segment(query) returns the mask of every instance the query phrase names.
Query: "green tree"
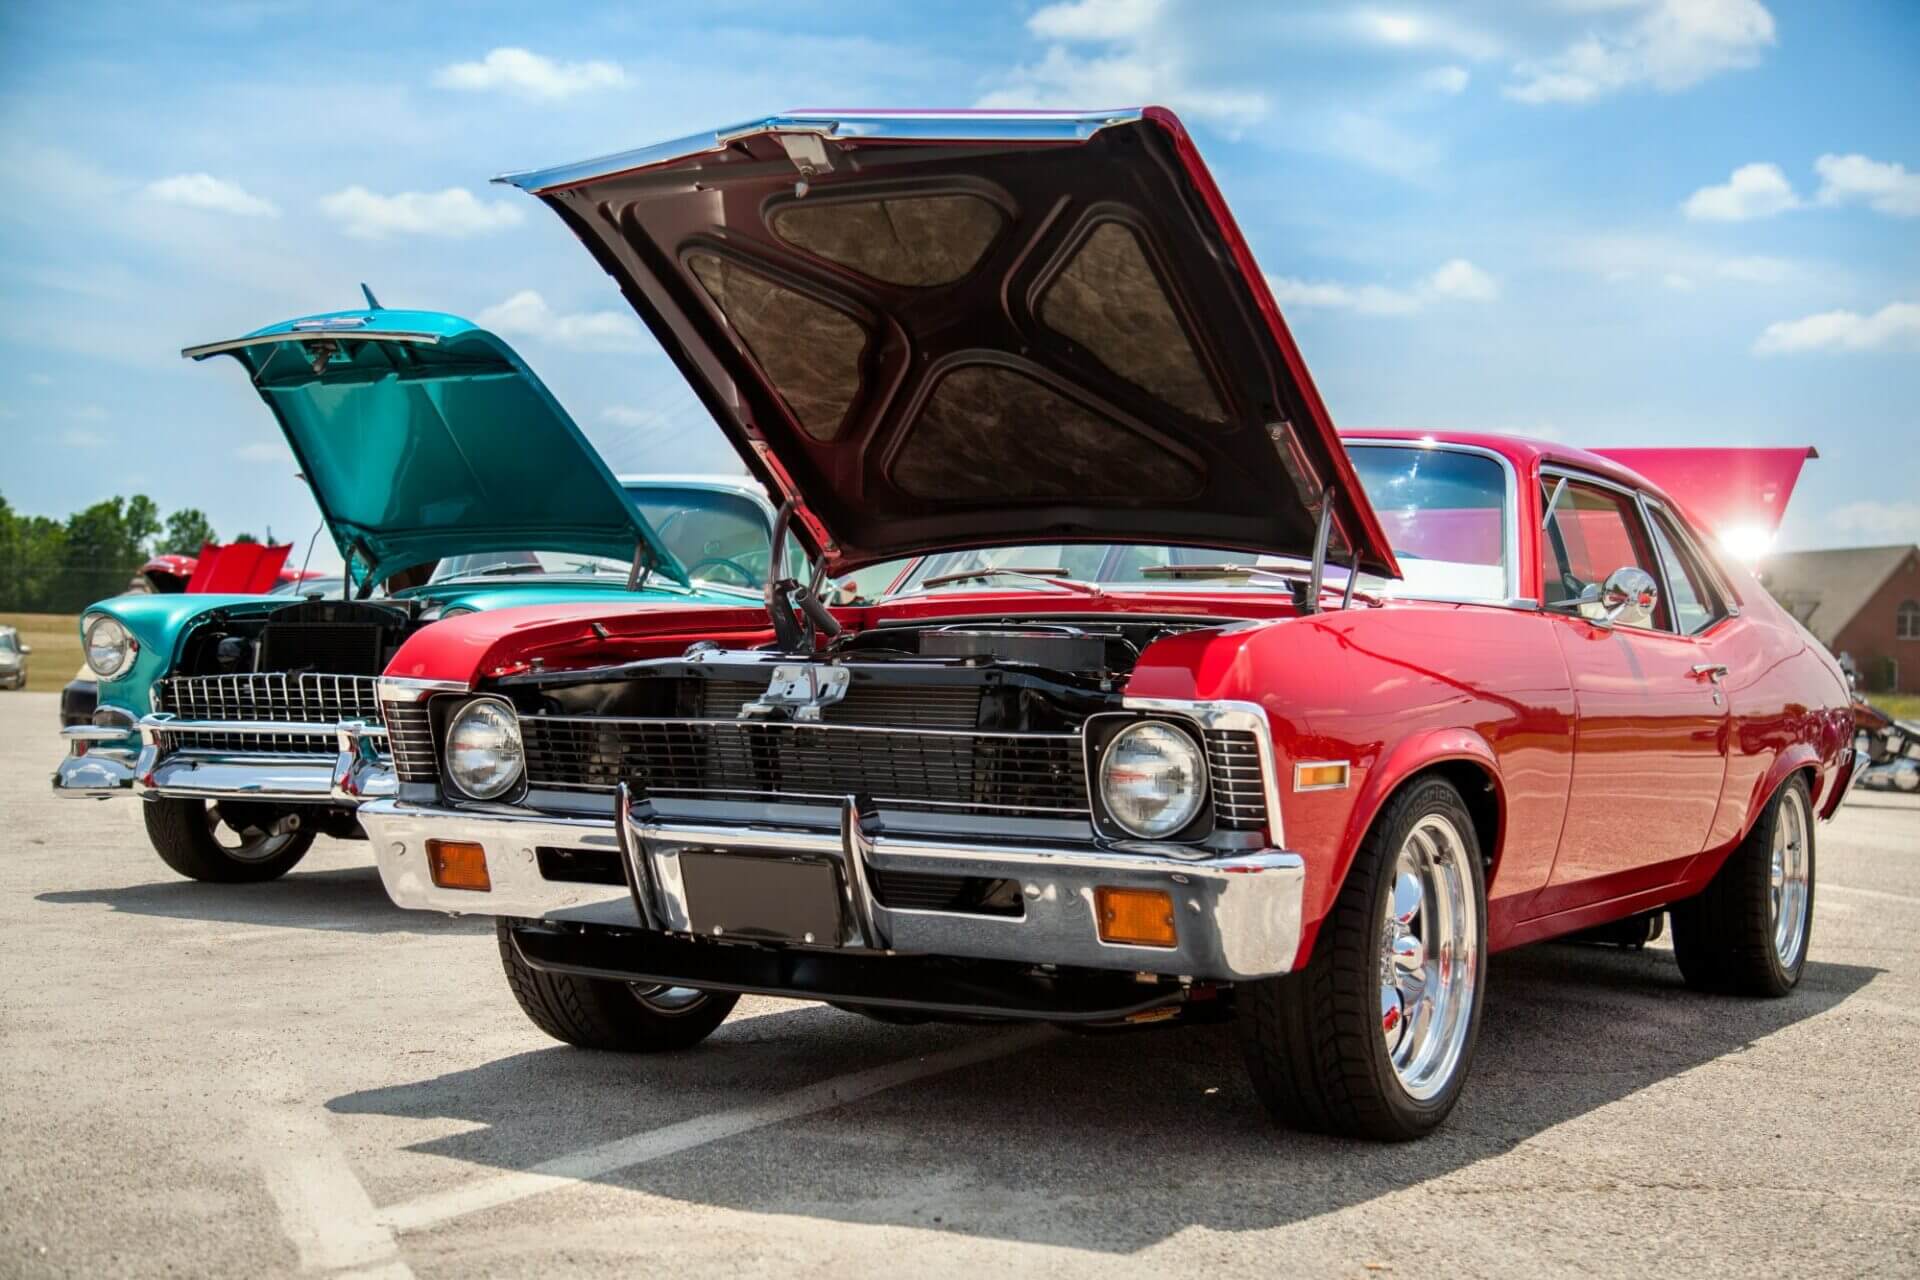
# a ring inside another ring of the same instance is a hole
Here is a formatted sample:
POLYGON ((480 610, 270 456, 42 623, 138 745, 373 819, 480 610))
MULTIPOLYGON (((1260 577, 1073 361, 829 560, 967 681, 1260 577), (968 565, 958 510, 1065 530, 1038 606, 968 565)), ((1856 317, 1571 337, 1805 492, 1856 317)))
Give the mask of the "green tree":
POLYGON ((259 539, 249 532, 243 531, 235 536, 234 543, 258 543, 259 539))
POLYGON ((204 513, 196 508, 185 508, 173 512, 167 519, 164 531, 155 549, 159 552, 197 555, 203 544, 217 542, 217 533, 204 513))

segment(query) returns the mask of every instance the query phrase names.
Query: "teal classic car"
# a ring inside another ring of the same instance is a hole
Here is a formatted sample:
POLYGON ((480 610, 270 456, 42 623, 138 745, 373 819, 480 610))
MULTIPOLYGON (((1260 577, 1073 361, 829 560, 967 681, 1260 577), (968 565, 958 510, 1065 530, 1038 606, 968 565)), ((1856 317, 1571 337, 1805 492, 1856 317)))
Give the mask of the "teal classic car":
POLYGON ((125 595, 90 606, 79 621, 87 664, 99 681, 92 722, 61 730, 70 747, 51 780, 58 794, 83 798, 139 794, 151 843, 169 867, 193 879, 230 882, 274 879, 301 859, 317 834, 357 837, 356 807, 396 785, 374 682, 399 644, 423 627, 459 614, 515 606, 629 600, 736 606, 758 599, 770 558, 773 509, 747 477, 615 478, 550 391, 500 338, 454 315, 371 308, 286 321, 238 339, 186 349, 188 358, 235 357, 281 426, 346 567, 331 589, 257 595, 125 595))

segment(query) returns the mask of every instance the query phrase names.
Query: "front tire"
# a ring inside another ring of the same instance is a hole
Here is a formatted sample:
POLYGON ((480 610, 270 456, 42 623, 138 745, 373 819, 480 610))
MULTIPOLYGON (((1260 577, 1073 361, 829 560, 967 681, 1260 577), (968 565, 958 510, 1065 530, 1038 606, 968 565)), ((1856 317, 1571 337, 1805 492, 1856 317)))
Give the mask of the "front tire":
POLYGON ((1254 1088, 1277 1121, 1291 1128, 1385 1141, 1417 1139, 1437 1128, 1454 1106, 1470 1066, 1482 1008, 1486 926, 1484 873, 1472 819, 1454 786, 1431 777, 1401 790, 1379 815, 1360 850, 1303 971, 1238 987, 1238 1037, 1254 1088))
POLYGON ((1815 832, 1808 786, 1798 773, 1778 788, 1752 829, 1701 894, 1671 907, 1674 951, 1684 980, 1695 989, 1725 994, 1780 998, 1796 987, 1804 968, 1813 917, 1815 873, 1815 832))
POLYGON ((151 843, 166 865, 187 878, 212 883, 246 883, 273 880, 285 874, 306 855, 316 835, 310 831, 295 831, 281 834, 237 831, 222 822, 218 805, 195 799, 160 798, 143 801, 142 808, 151 843))
POLYGON ((640 984, 541 971, 527 964, 512 940, 511 922, 500 918, 496 923, 499 950, 510 989, 529 1020, 554 1039, 581 1048, 634 1053, 666 1052, 690 1048, 706 1038, 727 1018, 739 1000, 738 995, 679 987, 644 987, 640 984))

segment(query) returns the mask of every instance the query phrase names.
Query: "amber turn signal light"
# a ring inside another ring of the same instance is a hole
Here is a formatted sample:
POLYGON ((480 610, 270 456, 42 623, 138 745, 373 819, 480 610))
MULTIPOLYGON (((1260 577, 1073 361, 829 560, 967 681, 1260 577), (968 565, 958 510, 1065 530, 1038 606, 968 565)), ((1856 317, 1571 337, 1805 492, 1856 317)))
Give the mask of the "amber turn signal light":
POLYGON ((431 877, 436 886, 443 888, 489 892, 491 887, 483 846, 478 843, 429 839, 426 843, 426 851, 431 877))
POLYGON ((1099 935, 1103 942, 1171 948, 1176 945, 1176 930, 1171 895, 1163 891, 1098 886, 1094 892, 1099 935))
POLYGON ((1328 761, 1296 764, 1294 771, 1294 790, 1303 791, 1344 788, 1349 782, 1349 764, 1345 761, 1328 761))

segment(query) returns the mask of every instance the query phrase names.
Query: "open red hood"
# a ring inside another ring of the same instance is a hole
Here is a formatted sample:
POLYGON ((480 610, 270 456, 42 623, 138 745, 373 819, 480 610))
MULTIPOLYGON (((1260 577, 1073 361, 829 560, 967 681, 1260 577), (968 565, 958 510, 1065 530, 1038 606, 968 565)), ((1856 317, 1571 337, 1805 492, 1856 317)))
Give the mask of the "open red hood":
POLYGON ((603 160, 503 178, 551 205, 609 271, 769 492, 798 500, 797 526, 835 574, 875 561, 948 547, 1075 541, 1197 544, 1309 556, 1324 495, 1332 495, 1331 555, 1394 576, 1398 568, 1262 276, 1189 136, 1171 112, 1153 108, 1093 114, 807 113, 769 119, 603 160))
POLYGON ((222 545, 207 543, 201 547, 185 591, 189 593, 258 594, 267 592, 281 580, 281 571, 292 550, 291 544, 274 545, 244 542, 222 545))
POLYGON ((1628 448, 1591 450, 1640 474, 1672 497, 1696 521, 1721 536, 1751 530, 1770 536, 1776 532, 1805 461, 1819 456, 1813 447, 1737 448, 1628 448))

